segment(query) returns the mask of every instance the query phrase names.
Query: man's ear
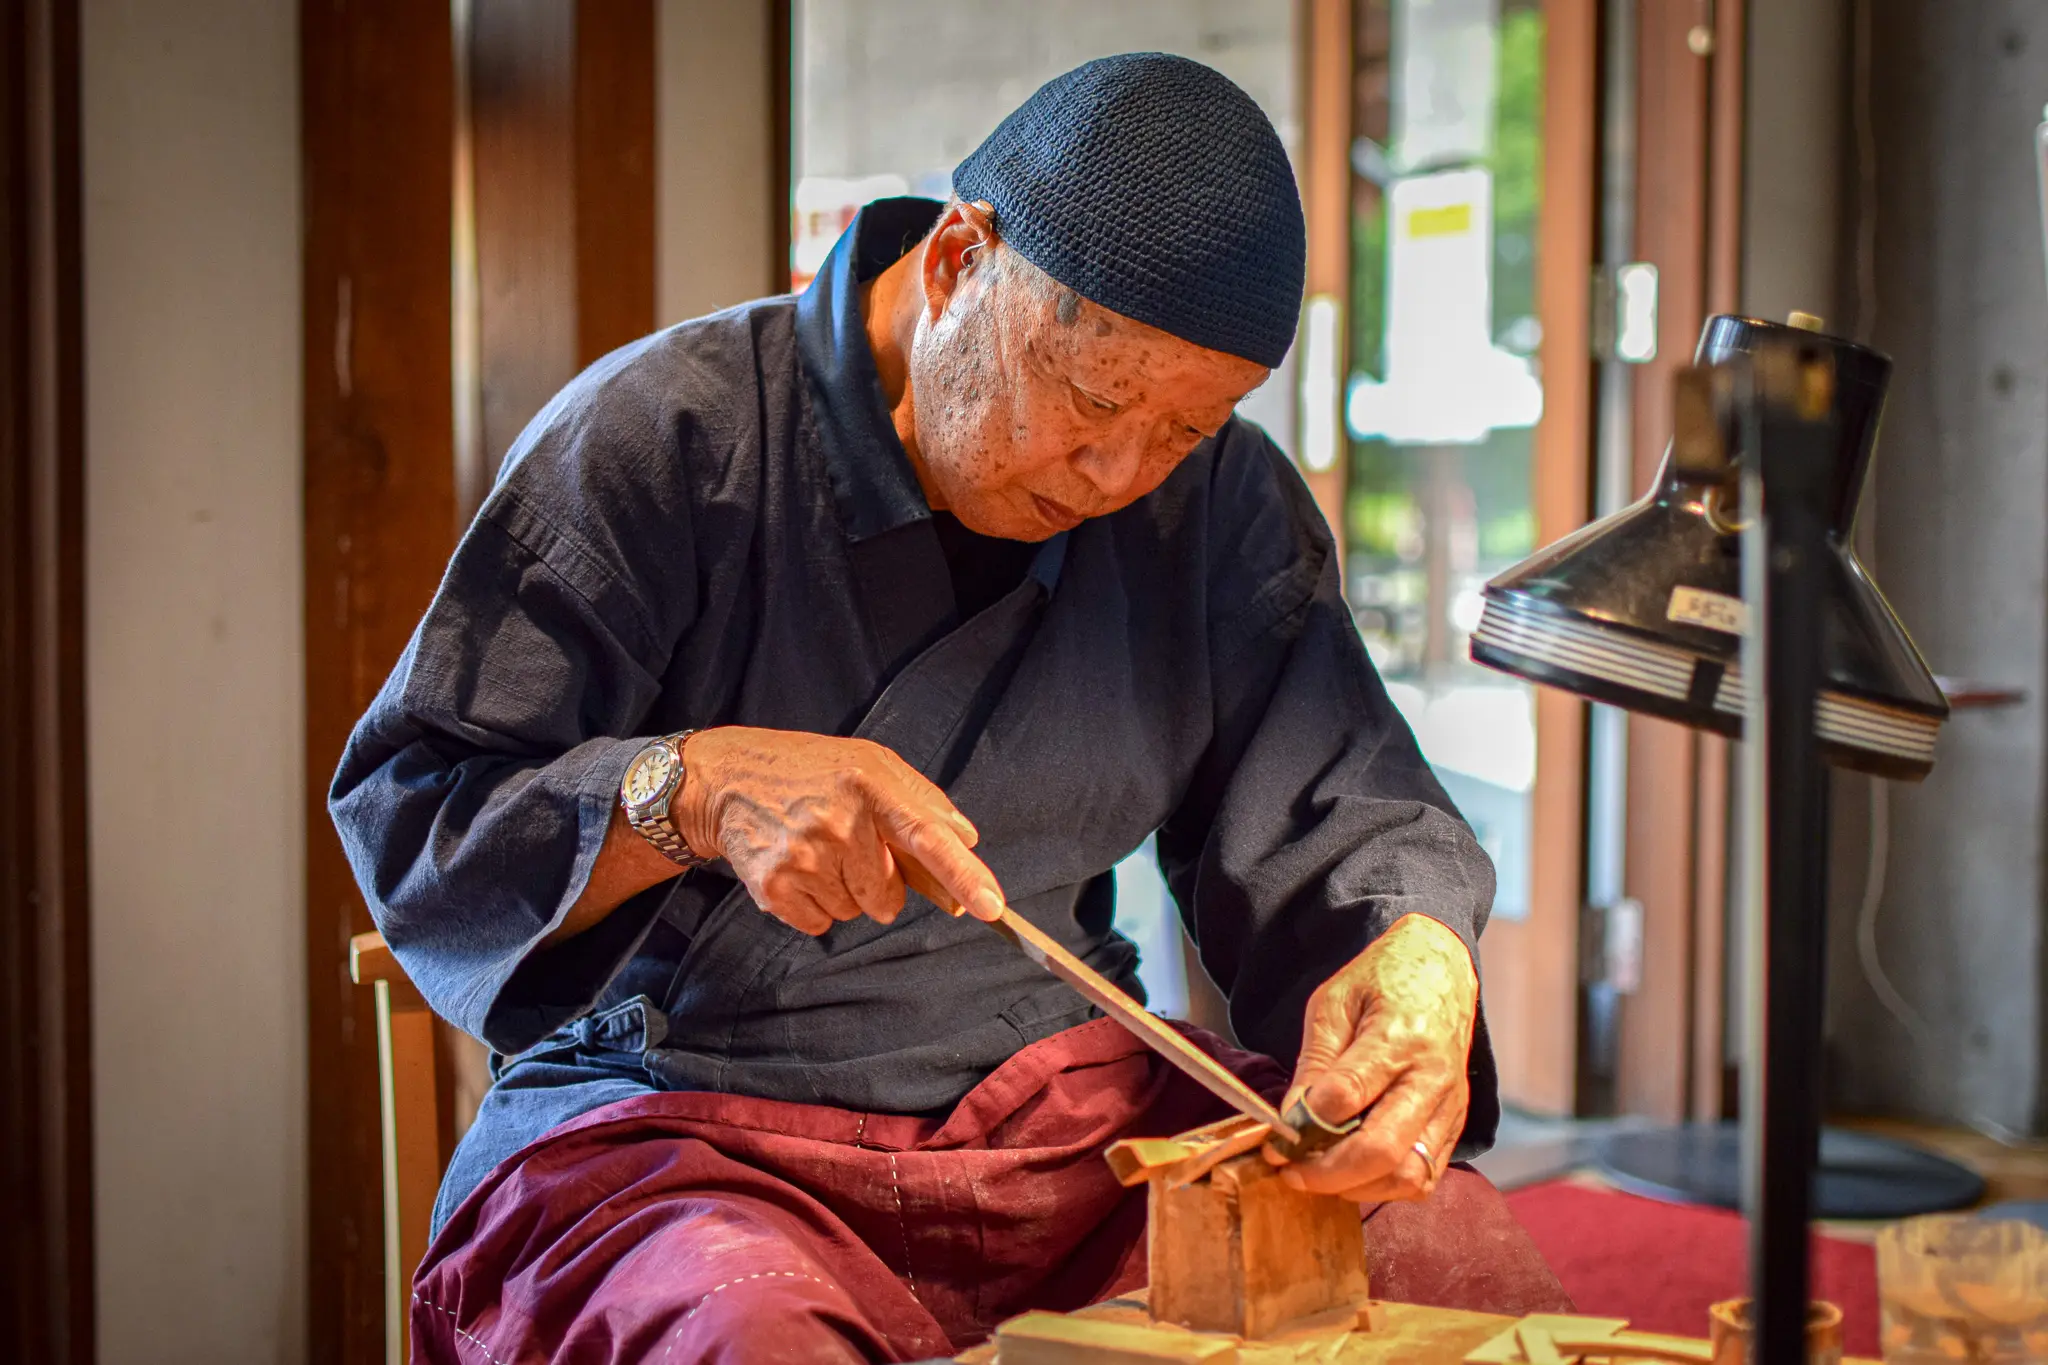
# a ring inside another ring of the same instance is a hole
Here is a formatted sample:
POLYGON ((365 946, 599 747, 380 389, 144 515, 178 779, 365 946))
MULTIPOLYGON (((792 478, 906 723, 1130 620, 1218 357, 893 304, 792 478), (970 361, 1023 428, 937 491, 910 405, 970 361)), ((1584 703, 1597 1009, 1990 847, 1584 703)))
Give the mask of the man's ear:
POLYGON ((928 317, 934 320, 941 316, 961 284, 987 263, 988 253, 996 240, 992 205, 986 202, 955 202, 948 207, 928 238, 922 264, 922 280, 928 317))

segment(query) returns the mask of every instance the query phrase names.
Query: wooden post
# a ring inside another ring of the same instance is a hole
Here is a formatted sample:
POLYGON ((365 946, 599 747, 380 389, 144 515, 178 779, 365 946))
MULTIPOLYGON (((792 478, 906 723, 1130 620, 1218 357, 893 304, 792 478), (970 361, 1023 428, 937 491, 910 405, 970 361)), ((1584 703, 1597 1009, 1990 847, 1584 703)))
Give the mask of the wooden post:
POLYGON ((477 0, 458 10, 386 0, 301 0, 306 237, 305 476, 310 1184, 309 1359, 317 1365, 379 1361, 425 1242, 428 1205, 448 1150, 481 1089, 478 1044, 435 1024, 423 1004, 352 990, 344 972, 349 939, 371 927, 325 810, 325 790, 345 741, 429 602, 455 544, 518 430, 587 361, 652 329, 654 314, 654 0, 556 5, 543 0, 477 0), (401 1111, 392 1146, 380 1117, 378 1051, 412 1080, 385 1097, 401 1111), (413 1094, 439 1097, 433 1117, 402 1112, 413 1094))
MULTIPOLYGON (((1303 476, 1333 532, 1341 564, 1346 544, 1344 510, 1350 450, 1341 412, 1349 359, 1344 342, 1349 330, 1351 243, 1351 156, 1354 92, 1353 0, 1307 0, 1301 9, 1304 130, 1301 151, 1301 183, 1307 230, 1306 295, 1337 309, 1333 354, 1325 357, 1337 381, 1323 397, 1337 410, 1325 414, 1335 429, 1336 461, 1330 468, 1316 472, 1303 465, 1303 476)), ((1310 346, 1297 344, 1295 355, 1297 368, 1311 363, 1310 346)), ((1304 460, 1305 420, 1296 433, 1294 455, 1304 460)), ((1306 402, 1308 374, 1296 375, 1306 402)))
MULTIPOLYGON (((1727 878, 1731 846, 1728 827, 1730 745, 1718 736, 1696 731, 1698 788, 1695 818, 1695 862, 1692 1037, 1693 1057, 1689 1117, 1697 1122, 1731 1116, 1731 1061, 1724 1048, 1728 954, 1727 933, 1727 878)), ((1714 9, 1710 111, 1706 308, 1713 313, 1737 311, 1740 306, 1745 126, 1747 0, 1719 0, 1714 9)))
MULTIPOLYGON (((1722 740, 1639 714, 1628 720, 1626 890, 1644 906, 1642 981, 1621 1012, 1616 1104, 1620 1111, 1670 1121, 1720 1117, 1724 970, 1727 750, 1722 740)), ((1679 0, 1640 6, 1636 255, 1658 269, 1658 354, 1636 371, 1633 395, 1636 490, 1650 486, 1672 430, 1673 376, 1690 361, 1702 323, 1711 311, 1735 306, 1739 265, 1743 0, 1679 0)))
POLYGON ((326 788, 348 733, 378 688, 431 597, 454 543, 454 444, 451 360, 450 248, 453 175, 454 62, 448 8, 389 0, 303 0, 300 8, 305 212, 305 607, 309 1178, 307 1357, 311 1365, 369 1365, 386 1357, 378 1033, 371 998, 348 981, 349 938, 372 927, 324 805, 326 788))
MULTIPOLYGON (((1540 359, 1545 408, 1533 438, 1535 543, 1547 545, 1585 524, 1589 511, 1594 386, 1589 279, 1594 258, 1598 185, 1599 0, 1548 0, 1545 6, 1543 177, 1538 228, 1537 305, 1542 324, 1540 359)), ((1537 763, 1531 802, 1530 909, 1520 923, 1495 916, 1481 941, 1487 1007, 1505 1099, 1541 1112, 1572 1113, 1577 1106, 1578 927, 1583 895, 1585 703, 1562 690, 1535 688, 1537 763)))
MULTIPOLYGON (((576 363, 580 369, 621 345, 653 331, 656 324, 656 18, 653 0, 591 0, 576 6, 574 91, 576 363)), ((789 215, 786 206, 778 218, 786 237, 789 215)), ((782 115, 787 120, 786 81, 782 115)))
POLYGON ((62 1365, 83 1365, 94 1358, 92 1120, 85 774, 83 555, 85 486, 80 195, 78 14, 75 0, 29 0, 0 8, 0 1179, 7 1191, 7 1232, 0 1240, 0 1357, 62 1365))

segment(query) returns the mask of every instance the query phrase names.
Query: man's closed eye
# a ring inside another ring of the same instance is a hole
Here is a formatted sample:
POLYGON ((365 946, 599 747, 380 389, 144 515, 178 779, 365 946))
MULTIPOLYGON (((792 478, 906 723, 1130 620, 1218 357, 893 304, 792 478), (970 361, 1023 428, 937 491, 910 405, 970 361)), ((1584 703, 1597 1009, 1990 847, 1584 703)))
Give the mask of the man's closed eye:
POLYGON ((1121 405, 1088 392, 1077 385, 1069 385, 1076 397, 1076 407, 1086 415, 1105 416, 1113 415, 1121 411, 1121 405))

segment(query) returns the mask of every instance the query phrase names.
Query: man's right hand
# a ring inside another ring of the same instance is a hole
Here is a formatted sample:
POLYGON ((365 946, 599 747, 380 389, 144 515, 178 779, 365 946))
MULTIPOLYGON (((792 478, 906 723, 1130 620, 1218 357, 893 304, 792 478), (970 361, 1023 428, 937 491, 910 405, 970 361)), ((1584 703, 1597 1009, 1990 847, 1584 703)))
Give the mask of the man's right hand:
POLYGON ((902 911, 907 884, 947 911, 994 921, 1004 906, 1003 893, 992 873, 972 851, 979 834, 940 789, 889 749, 868 740, 736 726, 703 730, 687 739, 684 754, 685 780, 673 803, 673 820, 698 857, 724 858, 761 908, 797 930, 815 936, 864 914, 887 925, 902 911))

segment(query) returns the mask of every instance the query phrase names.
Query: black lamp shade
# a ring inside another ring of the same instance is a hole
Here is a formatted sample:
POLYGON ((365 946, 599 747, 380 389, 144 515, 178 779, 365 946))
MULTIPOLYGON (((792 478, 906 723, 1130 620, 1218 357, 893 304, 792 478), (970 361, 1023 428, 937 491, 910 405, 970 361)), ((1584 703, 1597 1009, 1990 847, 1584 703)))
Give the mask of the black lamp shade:
MULTIPOLYGON (((1739 658, 1746 611, 1741 599, 1741 541, 1727 482, 1689 476, 1668 452, 1654 485, 1640 501, 1547 547, 1489 583, 1470 653, 1481 664, 1621 707, 1739 738, 1743 729, 1744 687, 1739 658)), ((1831 494, 1823 653, 1825 681, 1817 701, 1816 730, 1822 753, 1830 762, 1888 777, 1917 780, 1929 772, 1947 701, 1900 622, 1853 553, 1854 514, 1871 457, 1891 367, 1889 358, 1864 346, 1764 321, 1723 315, 1706 322, 1696 357, 1704 365, 1752 352, 1774 334, 1830 350, 1835 364, 1834 413, 1839 439, 1831 494)))

